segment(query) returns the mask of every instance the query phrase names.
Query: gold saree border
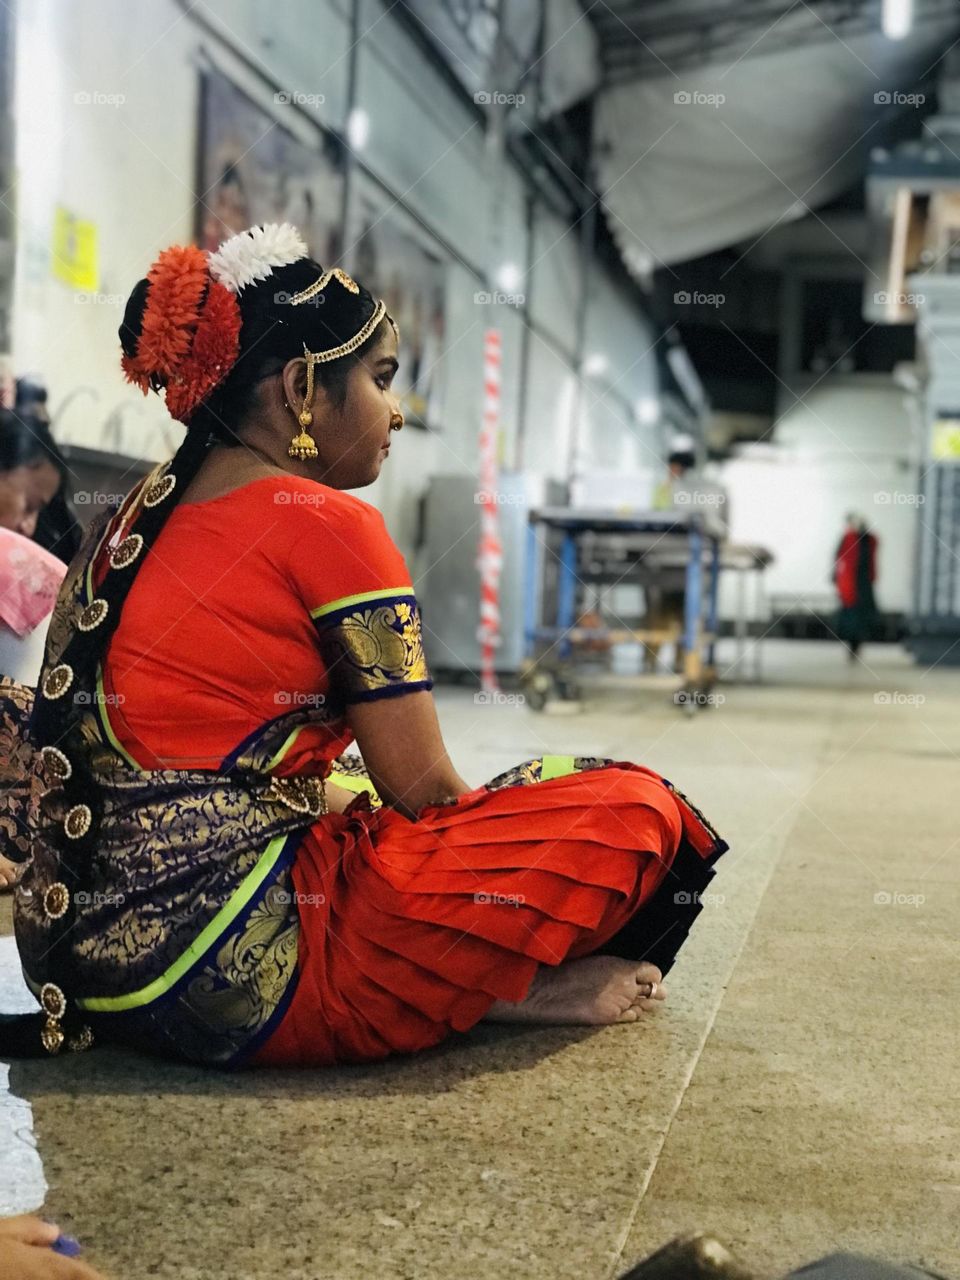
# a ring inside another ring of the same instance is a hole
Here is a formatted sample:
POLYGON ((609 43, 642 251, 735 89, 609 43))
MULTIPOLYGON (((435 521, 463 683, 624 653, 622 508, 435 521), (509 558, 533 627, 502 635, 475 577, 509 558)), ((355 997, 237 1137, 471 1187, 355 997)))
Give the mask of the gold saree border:
MULTIPOLYGON (((251 872, 243 881, 220 910, 190 945, 166 971, 140 990, 120 996, 106 997, 78 997, 76 1002, 78 1006, 90 1012, 111 1013, 142 1007, 165 995, 220 938, 246 906, 273 869, 290 837, 289 833, 273 837, 251 872)), ((39 986, 25 974, 28 985, 35 995, 39 994, 39 986)))

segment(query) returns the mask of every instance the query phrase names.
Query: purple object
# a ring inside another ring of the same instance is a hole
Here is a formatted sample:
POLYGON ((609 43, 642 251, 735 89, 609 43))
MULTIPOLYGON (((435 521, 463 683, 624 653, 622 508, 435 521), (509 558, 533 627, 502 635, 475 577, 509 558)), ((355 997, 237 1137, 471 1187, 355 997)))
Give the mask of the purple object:
POLYGON ((82 1251, 81 1247, 78 1241, 73 1237, 61 1234, 51 1247, 54 1252, 66 1257, 72 1258, 79 1256, 82 1251))

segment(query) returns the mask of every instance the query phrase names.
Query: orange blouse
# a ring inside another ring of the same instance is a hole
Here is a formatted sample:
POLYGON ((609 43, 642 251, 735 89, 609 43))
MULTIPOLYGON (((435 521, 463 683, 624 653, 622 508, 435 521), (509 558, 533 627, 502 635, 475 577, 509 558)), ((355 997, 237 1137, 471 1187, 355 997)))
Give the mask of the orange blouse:
MULTIPOLYGON (((100 710, 118 745, 140 768, 223 769, 275 719, 299 708, 320 710, 320 718, 295 730, 273 760, 274 773, 320 773, 353 740, 344 713, 349 703, 432 688, 423 653, 419 612, 409 571, 376 509, 356 497, 296 476, 259 478, 219 498, 177 506, 140 568, 104 662, 100 710)), ((92 569, 95 586, 102 579, 114 536, 108 534, 92 569)))

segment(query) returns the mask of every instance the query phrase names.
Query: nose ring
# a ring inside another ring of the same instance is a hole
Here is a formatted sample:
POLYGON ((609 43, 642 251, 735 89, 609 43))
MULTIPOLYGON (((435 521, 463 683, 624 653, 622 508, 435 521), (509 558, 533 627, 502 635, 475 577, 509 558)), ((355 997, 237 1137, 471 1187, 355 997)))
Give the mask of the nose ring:
POLYGON ((390 431, 397 431, 401 430, 404 424, 403 414, 397 413, 391 416, 389 427, 390 431))

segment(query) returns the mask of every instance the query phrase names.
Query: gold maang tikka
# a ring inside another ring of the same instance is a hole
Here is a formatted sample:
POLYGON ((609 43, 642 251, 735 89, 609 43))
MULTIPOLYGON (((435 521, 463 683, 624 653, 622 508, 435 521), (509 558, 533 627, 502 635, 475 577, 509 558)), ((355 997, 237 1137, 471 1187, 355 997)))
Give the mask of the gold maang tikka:
MULTIPOLYGON (((304 343, 304 356, 307 367, 307 381, 304 399, 297 419, 301 430, 293 438, 288 448, 288 455, 302 460, 318 457, 316 441, 308 431, 314 419, 311 410, 314 391, 314 365, 339 359, 357 350, 369 337, 386 314, 386 303, 381 299, 376 302, 373 313, 355 334, 348 340, 324 351, 311 351, 304 343)), ((359 286, 344 272, 338 268, 325 273, 310 286, 289 299, 290 305, 300 305, 310 300, 326 287, 331 278, 336 278, 341 285, 352 293, 359 293, 359 286)), ((399 338, 399 330, 391 317, 390 321, 399 338)))

